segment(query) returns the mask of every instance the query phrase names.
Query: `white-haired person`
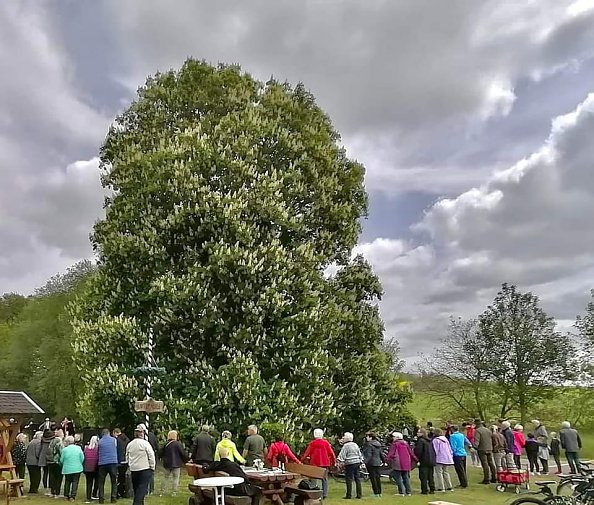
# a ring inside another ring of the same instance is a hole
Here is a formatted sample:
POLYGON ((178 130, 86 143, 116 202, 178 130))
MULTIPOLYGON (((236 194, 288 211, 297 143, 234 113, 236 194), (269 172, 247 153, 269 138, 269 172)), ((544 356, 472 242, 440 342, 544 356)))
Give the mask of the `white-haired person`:
POLYGON ((399 496, 410 496, 412 492, 410 481, 410 473, 417 460, 409 444, 405 441, 402 432, 392 432, 392 438, 393 442, 390 447, 387 457, 387 460, 391 468, 390 477, 396 484, 399 496))
POLYGON ((26 449, 26 463, 28 470, 30 483, 29 494, 37 494, 41 480, 41 468, 39 464, 39 460, 41 452, 41 439, 43 435, 43 432, 37 431, 26 449))
POLYGON ((83 471, 84 454, 81 448, 75 444, 74 436, 70 435, 64 438, 64 447, 60 456, 60 462, 64 479, 64 497, 71 502, 75 500, 77 494, 80 476, 83 471))
POLYGON ((582 447, 582 442, 579 434, 576 429, 571 428, 571 425, 567 420, 561 424, 560 437, 560 442, 561 446, 565 451, 566 458, 572 474, 576 474, 578 471, 580 466, 579 459, 579 452, 582 447))
POLYGON ((232 440, 232 435, 230 431, 226 430, 222 432, 221 437, 222 437, 215 449, 215 453, 214 458, 215 461, 220 461, 221 457, 220 455, 220 451, 223 447, 229 451, 229 461, 237 461, 242 464, 246 464, 246 460, 242 456, 237 449, 236 444, 232 440))
POLYGON ((267 455, 267 450, 266 443, 263 437, 258 434, 258 427, 255 425, 250 425, 247 429, 248 436, 245 441, 243 451, 243 458, 245 459, 248 466, 253 466, 255 460, 258 459, 264 462, 267 455))
POLYGON ((360 467, 364 460, 359 446, 354 441, 354 435, 349 432, 345 432, 343 436, 344 443, 337 459, 340 465, 344 467, 346 483, 346 494, 344 499, 352 499, 352 492, 353 482, 355 483, 356 491, 356 498, 362 499, 362 489, 360 467))
MULTIPOLYGON (((303 463, 328 469, 336 464, 336 456, 330 443, 324 437, 324 431, 318 428, 313 431, 314 438, 308 445, 301 458, 301 462, 303 463)), ((323 499, 327 498, 328 492, 328 481, 327 478, 322 480, 323 499)))
POLYGON ((15 442, 11 450, 11 454, 17 475, 19 479, 25 479, 26 467, 27 437, 24 433, 19 433, 16 438, 15 442))

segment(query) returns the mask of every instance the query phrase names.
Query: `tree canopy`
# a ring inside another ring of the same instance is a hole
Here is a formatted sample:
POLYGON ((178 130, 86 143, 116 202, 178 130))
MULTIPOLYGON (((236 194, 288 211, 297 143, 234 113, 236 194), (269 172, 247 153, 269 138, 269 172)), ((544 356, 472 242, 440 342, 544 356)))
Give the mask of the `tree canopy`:
POLYGON ((384 329, 375 304, 381 295, 381 284, 363 259, 349 261, 367 207, 363 166, 348 158, 330 121, 303 86, 257 81, 234 66, 213 66, 189 59, 180 70, 150 77, 134 103, 114 123, 102 149, 103 185, 112 193, 106 203, 106 218, 95 225, 92 240, 100 262, 98 271, 74 311, 76 359, 86 388, 81 407, 98 420, 105 415, 101 405, 130 407, 132 399, 143 396, 143 380, 137 373, 146 361, 148 334, 153 333, 157 363, 166 372, 156 378, 153 396, 166 401, 168 409, 159 422, 178 427, 199 422, 238 430, 248 422, 281 422, 288 430, 330 424, 337 427, 356 419, 358 426, 369 425, 399 414, 401 401, 391 369, 393 359, 380 349, 384 329), (332 279, 325 271, 333 263, 343 269, 332 279), (365 391, 352 389, 355 378, 365 391))

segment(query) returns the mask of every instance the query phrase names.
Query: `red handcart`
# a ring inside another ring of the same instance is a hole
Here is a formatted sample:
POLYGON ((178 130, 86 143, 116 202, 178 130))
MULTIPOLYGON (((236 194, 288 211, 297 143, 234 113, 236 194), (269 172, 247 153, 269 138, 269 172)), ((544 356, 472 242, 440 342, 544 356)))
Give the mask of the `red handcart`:
POLYGON ((516 494, 519 494, 523 485, 525 489, 529 490, 529 471, 520 469, 504 469, 497 472, 497 483, 496 490, 500 492, 505 492, 508 486, 515 486, 515 490, 516 494))

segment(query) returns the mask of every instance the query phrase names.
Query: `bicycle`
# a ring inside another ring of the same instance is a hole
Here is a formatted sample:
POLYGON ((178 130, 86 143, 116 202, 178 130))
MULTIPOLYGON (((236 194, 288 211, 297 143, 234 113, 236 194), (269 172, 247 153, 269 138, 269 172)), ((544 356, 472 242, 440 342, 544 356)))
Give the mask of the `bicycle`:
POLYGON ((557 495, 562 496, 572 496, 579 484, 585 483, 589 483, 594 475, 594 470, 589 463, 579 463, 578 468, 579 474, 564 476, 560 477, 559 483, 557 487, 557 495))

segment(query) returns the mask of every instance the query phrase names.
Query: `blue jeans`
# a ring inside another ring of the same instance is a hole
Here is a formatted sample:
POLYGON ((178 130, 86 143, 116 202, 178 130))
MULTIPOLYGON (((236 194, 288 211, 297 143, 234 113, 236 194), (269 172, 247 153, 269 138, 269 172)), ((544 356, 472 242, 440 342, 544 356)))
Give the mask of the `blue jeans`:
POLYGON ((398 489, 398 493, 402 495, 407 494, 412 494, 410 479, 410 472, 397 470, 392 470, 390 474, 391 479, 394 481, 398 489))
POLYGON ((326 479, 320 479, 321 481, 321 485, 323 493, 322 497, 324 498, 322 499, 326 499, 328 495, 328 478, 324 478, 326 479))
POLYGON ((358 499, 362 496, 362 488, 361 481, 360 464, 359 463, 355 464, 351 464, 345 465, 346 491, 346 497, 349 498, 352 496, 352 484, 354 480, 356 486, 356 491, 358 499))

